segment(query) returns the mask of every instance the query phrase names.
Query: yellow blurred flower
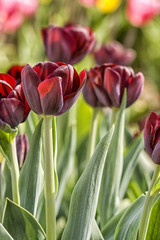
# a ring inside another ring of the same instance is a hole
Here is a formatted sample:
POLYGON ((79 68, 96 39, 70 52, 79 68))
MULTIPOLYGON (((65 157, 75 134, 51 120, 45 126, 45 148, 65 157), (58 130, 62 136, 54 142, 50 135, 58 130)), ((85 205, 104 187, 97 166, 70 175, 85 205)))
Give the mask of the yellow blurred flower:
POLYGON ((42 5, 45 4, 43 5, 48 4, 53 0, 40 0, 40 2, 42 5))
POLYGON ((121 2, 121 0, 97 0, 96 3, 97 8, 101 11, 104 12, 109 13, 115 11, 119 6, 121 2))

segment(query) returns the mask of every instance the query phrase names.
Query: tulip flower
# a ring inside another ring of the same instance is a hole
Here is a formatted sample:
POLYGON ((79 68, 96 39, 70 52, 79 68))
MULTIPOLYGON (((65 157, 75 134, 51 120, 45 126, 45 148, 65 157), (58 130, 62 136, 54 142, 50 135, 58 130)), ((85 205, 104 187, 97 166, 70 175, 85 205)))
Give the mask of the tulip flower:
POLYGON ((87 53, 89 53, 92 51, 95 41, 93 32, 87 27, 83 27, 79 25, 68 25, 64 27, 57 27, 52 25, 48 27, 50 28, 43 28, 42 31, 42 36, 47 55, 50 61, 57 62, 64 62, 68 64, 73 64, 77 63, 85 57, 87 53))
POLYGON ((7 32, 13 32, 17 30, 21 25, 23 21, 24 17, 32 16, 35 12, 37 10, 38 4, 38 0, 0 0, 0 31, 7 32))
POLYGON ((4 129, 7 123, 8 124, 9 124, 11 128, 15 128, 16 126, 24 121, 28 115, 30 109, 26 100, 23 93, 22 84, 20 84, 16 85, 16 79, 14 79, 11 75, 7 74, 0 74, 0 129, 4 129))
POLYGON ((123 65, 129 65, 134 59, 136 54, 134 50, 132 49, 125 49, 123 46, 123 45, 116 41, 109 43, 105 45, 102 45, 99 49, 94 52, 94 57, 97 64, 111 63, 123 65))
POLYGON ((141 26, 147 23, 151 20, 157 15, 159 14, 160 10, 160 4, 159 0, 128 0, 126 11, 126 15, 128 19, 131 23, 132 24, 136 26, 141 26))
POLYGON ((26 158, 27 152, 28 154, 29 147, 28 138, 26 134, 21 134, 17 136, 16 137, 16 142, 17 154, 19 166, 20 170, 21 169, 26 158))
POLYGON ((154 163, 159 164, 160 164, 160 116, 153 112, 151 112, 147 118, 145 122, 144 132, 144 136, 145 148, 147 152, 152 159, 154 163))
POLYGON ((14 77, 16 81, 16 85, 20 83, 21 83, 21 72, 24 66, 18 65, 13 65, 8 71, 7 73, 13 77, 14 77))
POLYGON ((127 90, 127 108, 136 101, 140 95, 142 91, 144 82, 144 78, 142 73, 135 74, 132 68, 118 65, 110 64, 103 64, 103 65, 92 68, 90 70, 87 74, 87 80, 83 92, 84 97, 87 103, 94 107, 102 106, 101 107, 113 106, 117 108, 120 107, 125 87, 127 90))
POLYGON ((28 65, 25 66, 22 71, 22 82, 25 95, 29 105, 34 112, 41 115, 60 115, 68 110, 74 103, 78 97, 82 89, 85 82, 86 75, 84 70, 78 75, 75 69, 71 65, 67 65, 62 63, 43 62, 45 63, 39 63, 32 68, 28 65))

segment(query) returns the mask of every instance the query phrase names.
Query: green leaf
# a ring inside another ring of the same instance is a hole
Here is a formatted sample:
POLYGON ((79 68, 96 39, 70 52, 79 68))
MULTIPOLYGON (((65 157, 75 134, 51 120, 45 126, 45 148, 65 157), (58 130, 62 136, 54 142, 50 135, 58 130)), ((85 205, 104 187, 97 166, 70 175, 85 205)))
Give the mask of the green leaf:
POLYGON ((59 179, 59 185, 58 194, 56 200, 56 214, 58 214, 59 208, 60 208, 63 195, 63 194, 65 190, 67 181, 70 174, 71 174, 73 162, 74 160, 76 144, 76 126, 72 124, 72 125, 68 127, 68 129, 67 134, 65 140, 65 144, 62 153, 58 162, 57 170, 59 179))
POLYGON ((114 240, 136 240, 137 238, 138 231, 140 220, 142 213, 145 197, 144 195, 141 195, 136 201, 131 204, 131 205, 126 211, 120 220, 116 228, 114 240))
POLYGON ((3 240, 14 240, 3 226, 4 225, 0 224, 0 239, 3 240))
POLYGON ((97 224, 96 220, 93 221, 92 232, 92 240, 104 240, 104 239, 100 230, 97 224))
POLYGON ((113 127, 105 136, 100 142, 97 146, 96 149, 83 173, 82 174, 73 191, 70 204, 68 220, 62 236, 62 240, 74 239, 79 240, 89 240, 91 236, 92 227, 93 221, 95 217, 98 199, 103 169, 110 142, 113 132, 113 127))
POLYGON ((45 203, 44 190, 42 190, 42 191, 39 198, 38 203, 36 215, 36 218, 43 228, 45 232, 46 230, 46 223, 45 208, 45 203))
POLYGON ((2 223, 3 225, 12 237, 16 240, 31 240, 29 239, 36 240, 45 240, 45 234, 42 228, 35 218, 34 218, 32 214, 31 214, 23 208, 11 201, 12 200, 7 199, 2 223))
POLYGON ((12 190, 11 177, 11 173, 7 163, 6 160, 3 160, 1 168, 1 181, 0 185, 1 193, 1 215, 2 215, 5 203, 5 201, 7 197, 12 199, 12 190))
POLYGON ((120 186, 120 191, 119 196, 120 194, 120 199, 124 199, 123 198, 125 194, 130 181, 133 175, 135 169, 137 165, 139 157, 138 159, 138 157, 140 153, 144 148, 144 142, 143 133, 141 133, 137 138, 133 140, 132 144, 129 146, 128 150, 124 159, 124 166, 123 170, 121 183, 120 186))
POLYGON ((42 172, 41 161, 41 148, 42 144, 41 135, 42 120, 41 120, 36 128, 35 132, 34 132, 27 157, 20 173, 19 183, 20 197, 21 206, 28 210, 30 212, 35 216, 39 196, 42 190, 43 170, 42 172))
POLYGON ((120 182, 122 173, 123 165, 123 147, 124 131, 125 117, 126 95, 126 90, 125 92, 121 106, 117 116, 115 125, 115 129, 108 152, 105 163, 102 180, 99 199, 98 206, 98 210, 100 217, 101 223, 102 228, 106 223, 114 214, 116 210, 118 202, 118 198, 120 182))
POLYGON ((160 226, 159 228, 160 224, 160 197, 153 207, 151 213, 149 223, 148 229, 146 237, 146 240, 160 240, 160 226))
POLYGON ((123 210, 119 213, 111 218, 111 220, 103 227, 102 232, 103 235, 105 240, 114 240, 114 236, 117 225, 125 211, 127 210, 125 209, 123 210))
POLYGON ((5 159, 9 162, 8 163, 10 162, 10 158, 9 145, 9 134, 1 130, 0 131, 0 151, 5 159))

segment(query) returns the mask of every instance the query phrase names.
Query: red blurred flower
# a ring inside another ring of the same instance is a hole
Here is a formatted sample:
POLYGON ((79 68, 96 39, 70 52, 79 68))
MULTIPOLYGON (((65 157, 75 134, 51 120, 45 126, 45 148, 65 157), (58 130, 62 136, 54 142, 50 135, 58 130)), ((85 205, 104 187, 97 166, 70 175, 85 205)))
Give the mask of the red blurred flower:
POLYGON ((43 28, 42 31, 42 36, 44 43, 47 55, 50 61, 57 62, 64 62, 68 64, 74 64, 78 62, 84 58, 86 54, 90 52, 93 48, 95 41, 93 32, 87 27, 83 27, 79 25, 67 25, 64 27, 57 27, 52 25, 47 28, 43 28))
POLYGON ((132 68, 118 65, 108 64, 103 64, 103 65, 92 68, 91 69, 87 74, 87 79, 83 92, 84 97, 87 103, 94 107, 100 106, 102 107, 109 106, 120 107, 125 87, 127 90, 127 107, 134 103, 138 98, 140 95, 142 91, 144 82, 144 78, 142 73, 135 74, 132 68))
POLYGON ((152 112, 151 112, 147 118, 145 123, 144 132, 144 136, 145 148, 147 152, 150 156, 154 162, 154 163, 159 164, 160 164, 160 118, 156 113, 152 112))
POLYGON ((16 85, 16 81, 13 77, 8 74, 0 74, 0 129, 4 129, 6 125, 7 124, 8 124, 13 128, 25 120, 29 113, 30 109, 24 95, 22 87, 22 84, 20 84, 16 85))
POLYGON ((23 165, 27 155, 29 148, 28 138, 26 134, 21 134, 17 136, 16 137, 16 142, 17 154, 19 166, 20 170, 21 169, 23 165))
POLYGON ((67 111, 74 103, 78 97, 80 93, 85 82, 86 75, 84 70, 78 75, 75 69, 71 65, 67 65, 63 63, 43 62, 45 63, 39 63, 32 68, 28 65, 25 66, 22 71, 22 82, 25 95, 28 102, 32 110, 38 114, 47 115, 59 115, 67 111))
POLYGON ((103 45, 97 50, 94 53, 95 60, 97 64, 111 63, 123 65, 129 65, 134 59, 136 55, 135 51, 132 49, 125 49, 123 45, 116 41, 112 42, 111 42, 105 45, 103 45))
POLYGON ((23 21, 24 17, 28 16, 32 16, 35 12, 38 6, 38 0, 0 0, 0 31, 7 32, 13 32, 17 30, 21 25, 23 21))
POLYGON ((128 19, 133 25, 138 26, 139 26, 143 25, 147 23, 151 20, 157 15, 159 14, 160 10, 160 4, 159 0, 128 0, 126 11, 126 14, 128 19))

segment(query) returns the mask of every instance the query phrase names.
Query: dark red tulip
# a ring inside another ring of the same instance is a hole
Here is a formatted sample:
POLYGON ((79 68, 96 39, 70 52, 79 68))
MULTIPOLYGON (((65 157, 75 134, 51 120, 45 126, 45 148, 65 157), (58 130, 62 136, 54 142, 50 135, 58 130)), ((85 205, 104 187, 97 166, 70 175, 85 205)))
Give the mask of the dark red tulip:
POLYGON ((103 65, 92 68, 91 69, 87 74, 87 79, 83 92, 84 97, 87 103, 94 107, 98 107, 99 106, 104 107, 109 106, 113 106, 117 108, 120 107, 125 87, 127 90, 127 107, 134 103, 138 98, 140 95, 142 91, 144 82, 144 78, 142 73, 135 74, 132 68, 118 65, 110 64, 103 64, 103 65))
POLYGON ((67 65, 62 63, 43 62, 45 63, 39 63, 32 68, 28 65, 25 66, 22 71, 22 82, 25 95, 29 105, 34 112, 41 115, 60 115, 68 110, 74 103, 78 97, 80 93, 85 82, 86 75, 84 70, 78 75, 75 69, 71 65, 67 65))
POLYGON ((159 164, 160 164, 160 116, 153 112, 151 112, 147 118, 145 122, 144 132, 144 136, 145 148, 147 152, 152 159, 154 163, 159 164))
POLYGON ((6 125, 7 124, 8 124, 13 128, 25 120, 30 110, 30 109, 24 95, 22 87, 22 84, 20 84, 16 85, 16 81, 13 77, 8 74, 0 74, 0 129, 4 129, 6 125))
POLYGON ((20 170, 21 169, 26 158, 29 148, 28 138, 26 134, 21 134, 17 136, 16 137, 16 142, 17 154, 19 166, 20 170))
POLYGON ((95 41, 93 32, 88 27, 84 27, 79 25, 67 25, 64 27, 59 27, 52 25, 47 28, 43 28, 42 31, 42 36, 46 51, 48 57, 50 61, 57 62, 64 62, 68 64, 74 64, 78 62, 84 58, 87 53, 91 52, 94 46, 95 41))
POLYGON ((20 83, 21 83, 21 72, 24 66, 19 65, 15 65, 13 66, 9 69, 7 73, 13 77, 14 77, 16 81, 16 85, 20 83))
POLYGON ((102 65, 100 64, 109 63, 124 65, 129 65, 134 59, 136 55, 135 51, 132 49, 125 49, 123 45, 116 41, 109 43, 105 45, 102 45, 99 49, 94 52, 94 55, 96 63, 102 65))

